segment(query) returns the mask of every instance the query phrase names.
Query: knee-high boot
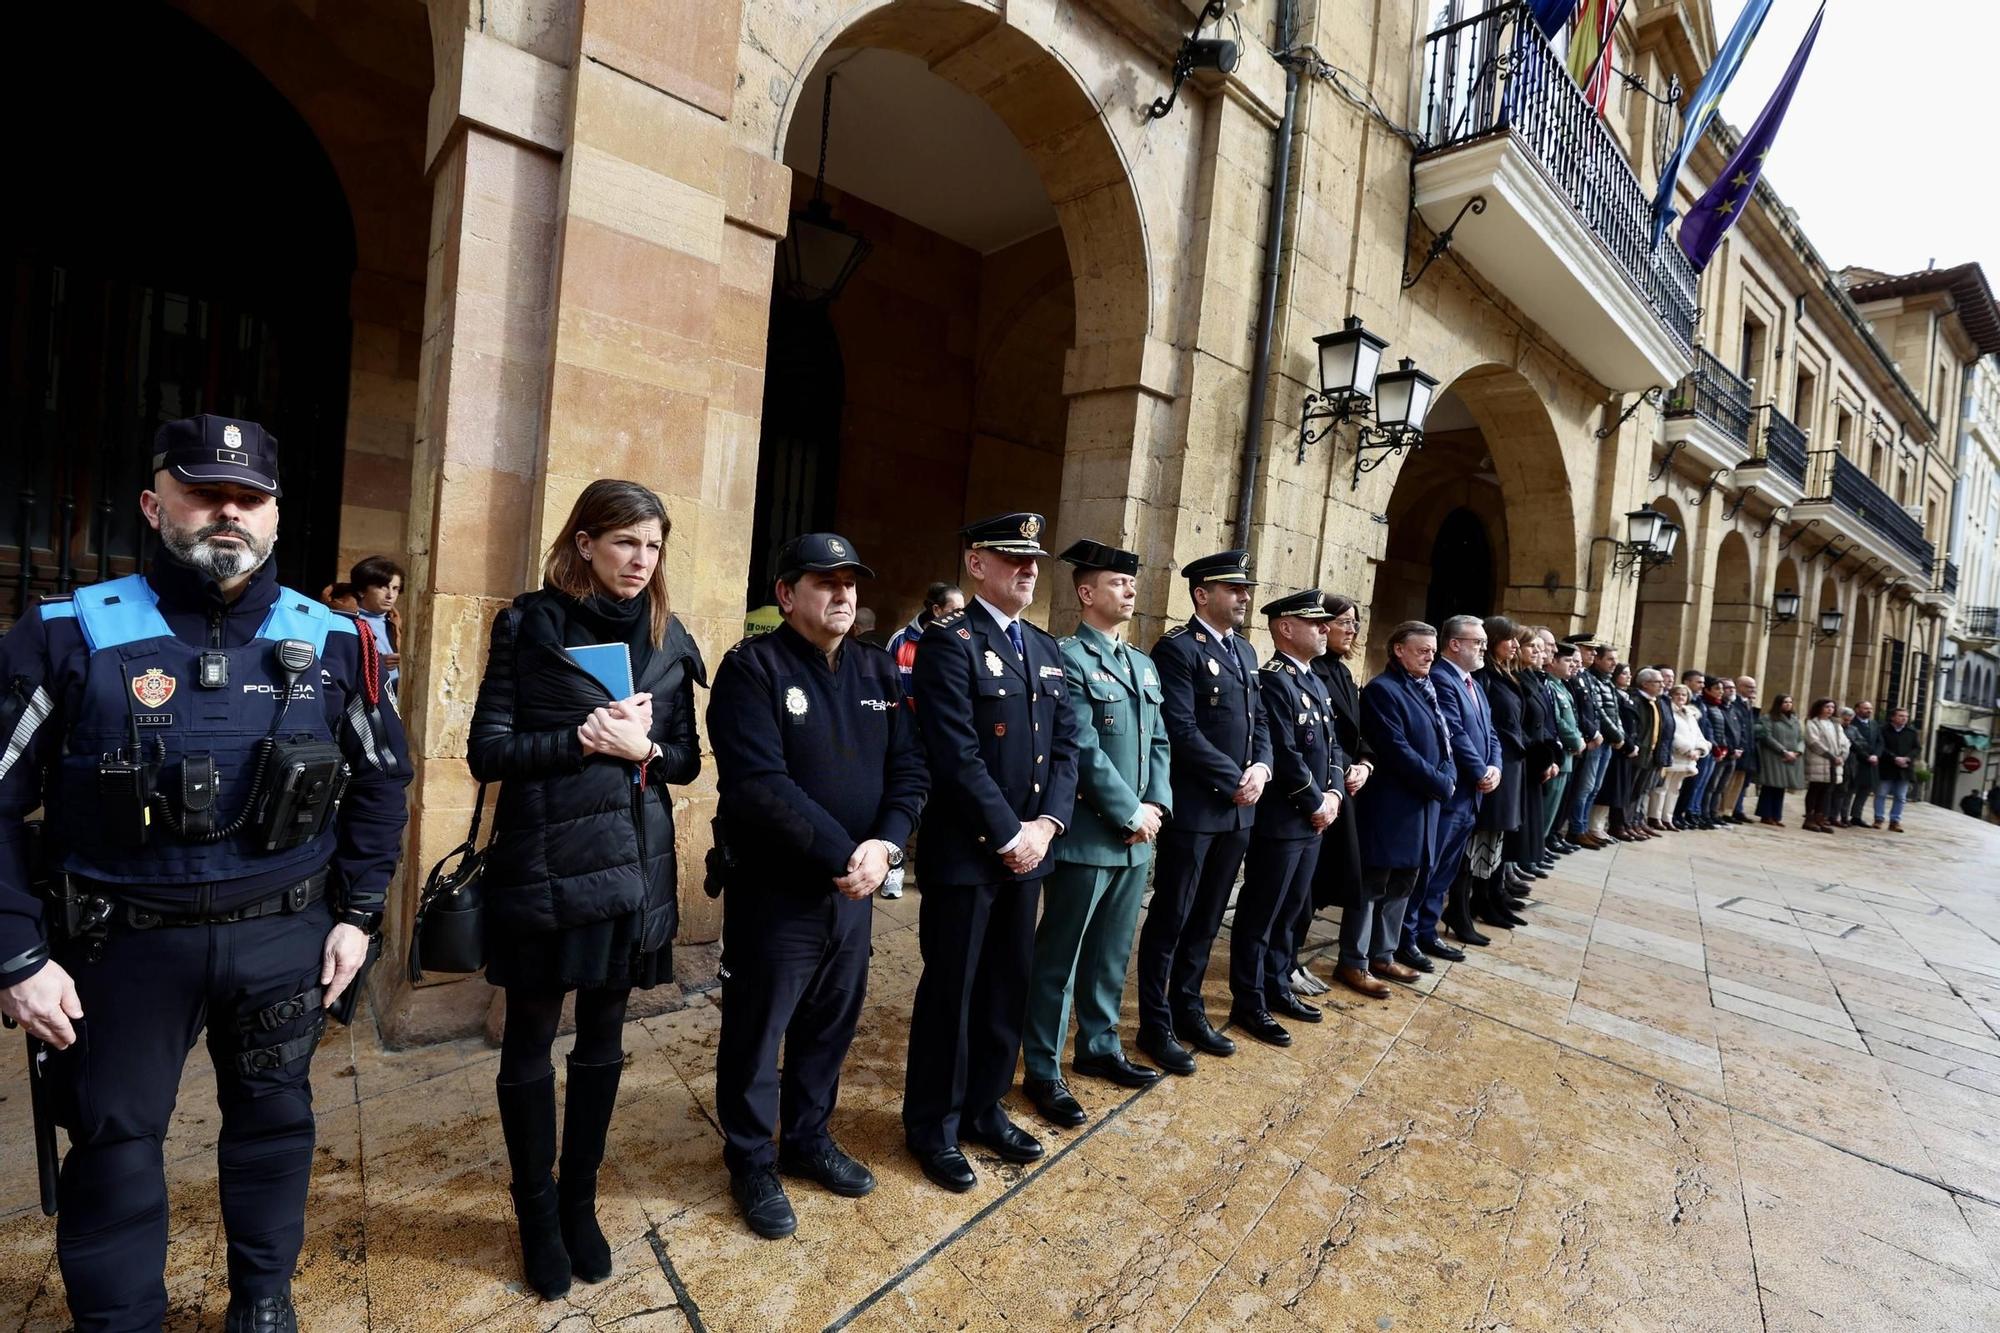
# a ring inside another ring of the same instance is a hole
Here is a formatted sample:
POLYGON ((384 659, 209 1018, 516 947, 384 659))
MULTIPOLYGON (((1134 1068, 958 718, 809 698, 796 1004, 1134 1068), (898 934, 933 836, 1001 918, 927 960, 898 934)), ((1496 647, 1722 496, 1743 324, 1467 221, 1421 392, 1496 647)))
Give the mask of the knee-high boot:
POLYGON ((623 1066, 623 1057, 604 1064, 587 1064, 569 1059, 558 1191, 561 1235, 575 1276, 589 1282, 601 1282, 612 1274, 611 1250, 595 1216, 597 1179, 623 1066))
POLYGON ((520 1083, 495 1083, 501 1118, 512 1174, 511 1190, 517 1219, 526 1282, 546 1301, 564 1296, 571 1287, 571 1262, 563 1242, 558 1215, 558 1194, 552 1175, 556 1152, 556 1114, 553 1071, 537 1079, 520 1083))
POLYGON ((1442 915, 1443 921, 1454 937, 1464 944, 1483 946, 1490 944, 1490 939, 1479 932, 1473 924, 1470 896, 1474 890, 1475 878, 1468 869, 1461 872, 1449 891, 1442 915))

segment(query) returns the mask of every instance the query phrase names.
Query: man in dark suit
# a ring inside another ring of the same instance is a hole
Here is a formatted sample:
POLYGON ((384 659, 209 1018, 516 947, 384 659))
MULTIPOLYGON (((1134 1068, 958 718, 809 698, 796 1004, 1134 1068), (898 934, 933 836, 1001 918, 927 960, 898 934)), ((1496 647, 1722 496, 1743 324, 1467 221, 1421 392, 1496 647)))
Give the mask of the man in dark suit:
POLYGON ((932 1182, 960 1193, 977 1181, 959 1141, 985 1145, 1010 1162, 1031 1162, 1043 1154, 1042 1144, 1008 1120, 999 1103, 1012 1084, 1025 1016, 1039 890, 1050 845, 1069 826, 1077 783, 1077 721, 1068 701, 1060 650, 1054 637, 1019 618, 1035 592, 1043 519, 1037 514, 1015 512, 964 528, 964 564, 974 598, 964 611, 935 621, 926 631, 914 667, 919 731, 933 784, 919 848, 921 976, 914 1000, 903 1111, 907 1144, 932 1182))
POLYGON ((1254 584, 1247 550, 1230 550, 1193 561, 1184 567, 1195 609, 1194 620, 1168 631, 1151 651, 1164 694, 1163 711, 1170 743, 1174 818, 1160 834, 1152 901, 1138 938, 1140 1048, 1168 1073, 1192 1075, 1196 1063, 1183 1042, 1214 1055, 1231 1055, 1235 1044, 1215 1030, 1206 1016, 1201 988, 1216 934, 1249 843, 1255 807, 1271 774, 1272 749, 1258 696, 1260 671, 1256 652, 1238 633, 1246 618, 1254 584))
POLYGON ((1316 588, 1277 599, 1263 606, 1277 651, 1264 666, 1260 695, 1273 754, 1273 787, 1257 807, 1245 876, 1232 928, 1230 965, 1231 1023, 1257 1039, 1279 1046, 1290 1045, 1291 1035, 1273 1017, 1274 1012, 1309 1023, 1321 1022, 1321 1010, 1296 997, 1291 986, 1293 926, 1299 915, 1311 912, 1311 888, 1323 833, 1335 820, 1343 803, 1344 761, 1335 738, 1330 699, 1310 663, 1326 651, 1328 619, 1321 593, 1316 588))
POLYGON ((1359 903, 1343 915, 1337 977, 1352 988, 1380 998, 1380 986, 1361 985, 1372 977, 1408 983, 1421 974, 1394 960, 1406 903, 1435 861, 1441 812, 1457 785, 1449 726, 1429 674, 1437 652, 1437 630, 1421 621, 1397 625, 1388 638, 1389 665, 1362 690, 1362 730, 1377 758, 1378 770, 1356 798, 1364 877, 1359 903))
POLYGON ((1419 972, 1433 971, 1430 956, 1460 961, 1464 953, 1438 939, 1437 930, 1446 895, 1460 873, 1477 818, 1481 796, 1497 787, 1501 779, 1501 749, 1484 694, 1471 674, 1483 666, 1488 636, 1480 617, 1455 614, 1440 626, 1441 662, 1430 674, 1440 709, 1447 723, 1455 772, 1455 790, 1440 815, 1437 853, 1427 883, 1406 909, 1396 961, 1419 972))

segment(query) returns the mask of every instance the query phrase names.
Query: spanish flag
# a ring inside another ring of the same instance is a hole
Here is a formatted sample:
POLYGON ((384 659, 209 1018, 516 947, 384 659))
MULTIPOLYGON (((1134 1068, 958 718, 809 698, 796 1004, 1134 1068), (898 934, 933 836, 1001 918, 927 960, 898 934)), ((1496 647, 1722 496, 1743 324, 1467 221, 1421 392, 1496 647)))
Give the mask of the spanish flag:
POLYGON ((1595 112, 1603 116, 1613 73, 1615 26, 1624 6, 1624 0, 1581 0, 1571 21, 1572 35, 1567 57, 1567 68, 1595 112))

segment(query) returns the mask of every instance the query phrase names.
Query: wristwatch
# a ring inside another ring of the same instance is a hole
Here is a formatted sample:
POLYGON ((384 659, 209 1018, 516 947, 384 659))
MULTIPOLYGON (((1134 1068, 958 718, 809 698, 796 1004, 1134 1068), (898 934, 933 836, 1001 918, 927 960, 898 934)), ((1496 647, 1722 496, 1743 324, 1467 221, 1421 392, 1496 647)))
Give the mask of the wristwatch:
POLYGON ((356 909, 344 909, 336 914, 336 922, 352 926, 371 936, 379 932, 385 915, 380 911, 364 911, 356 909))
POLYGON ((904 854, 902 849, 896 845, 885 840, 880 840, 887 851, 887 864, 890 869, 897 869, 902 867, 904 863, 904 854))

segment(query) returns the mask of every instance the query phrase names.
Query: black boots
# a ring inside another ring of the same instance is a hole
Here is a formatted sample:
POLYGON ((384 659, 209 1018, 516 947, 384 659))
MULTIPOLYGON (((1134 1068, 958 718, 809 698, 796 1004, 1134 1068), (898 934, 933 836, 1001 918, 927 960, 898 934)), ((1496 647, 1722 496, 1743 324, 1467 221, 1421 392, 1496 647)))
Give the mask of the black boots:
POLYGON ((1485 946, 1490 944, 1490 939, 1479 932, 1474 925, 1469 897, 1476 891, 1474 879, 1469 871, 1460 875, 1450 889, 1442 915, 1443 922, 1454 938, 1468 945, 1485 946))
POLYGON ((546 1301, 565 1296, 571 1286, 571 1261, 560 1231, 558 1194, 552 1174, 556 1151, 554 1072, 524 1083, 496 1083, 496 1090, 512 1175, 511 1189, 517 1220, 526 1283, 546 1301))
POLYGON ((597 1178, 623 1067, 623 1055, 606 1064, 585 1064, 569 1059, 558 1192, 560 1231, 573 1274, 586 1282, 600 1282, 612 1275, 610 1246, 600 1230, 595 1214, 597 1178))

